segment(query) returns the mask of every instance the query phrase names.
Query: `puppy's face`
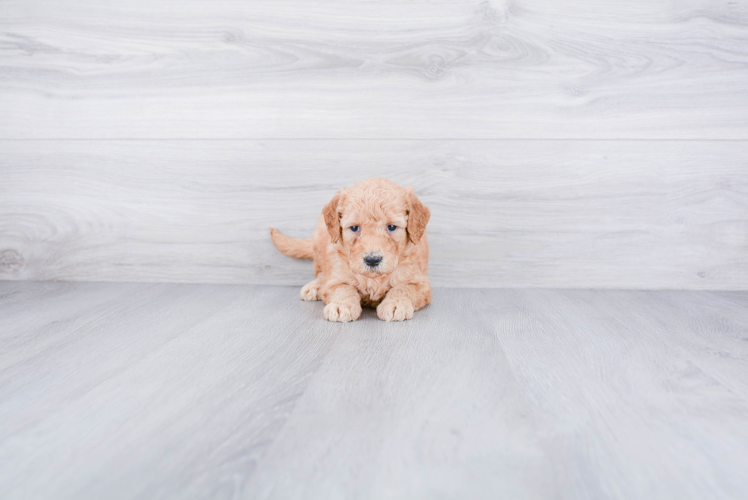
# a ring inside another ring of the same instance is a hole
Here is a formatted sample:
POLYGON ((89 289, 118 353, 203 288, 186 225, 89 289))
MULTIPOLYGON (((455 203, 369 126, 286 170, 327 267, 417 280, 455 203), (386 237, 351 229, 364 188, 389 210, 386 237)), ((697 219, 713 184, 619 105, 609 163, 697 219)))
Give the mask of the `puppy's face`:
POLYGON ((348 212, 344 212, 341 221, 342 241, 349 254, 349 266, 354 273, 371 277, 388 274, 395 270, 398 264, 399 256, 403 253, 407 239, 406 229, 407 221, 405 214, 394 211, 382 211, 378 214, 368 210, 361 212, 355 210, 348 212))
POLYGON ((382 179, 372 179, 358 184, 338 194, 325 209, 323 213, 333 242, 340 241, 348 253, 351 272, 369 277, 375 277, 389 274, 395 270, 409 240, 417 244, 424 231, 430 213, 411 192, 389 181, 382 179))

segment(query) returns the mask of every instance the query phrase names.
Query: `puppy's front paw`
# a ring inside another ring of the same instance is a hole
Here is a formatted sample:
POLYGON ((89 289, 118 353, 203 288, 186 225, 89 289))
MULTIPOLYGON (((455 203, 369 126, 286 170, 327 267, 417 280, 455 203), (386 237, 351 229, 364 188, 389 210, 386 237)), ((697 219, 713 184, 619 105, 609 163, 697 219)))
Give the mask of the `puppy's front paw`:
POLYGON ((305 285, 301 290, 300 294, 301 300, 308 301, 314 301, 321 300, 320 293, 319 295, 320 289, 317 279, 305 285))
POLYGON ((362 310, 360 303, 350 302, 331 302, 324 307, 324 316, 328 321, 345 322, 354 321, 360 317, 362 310))
POLYGON ((387 321, 400 321, 412 319, 414 312, 414 307, 410 299, 406 297, 399 297, 393 299, 387 298, 378 305, 377 310, 377 314, 380 319, 387 321))

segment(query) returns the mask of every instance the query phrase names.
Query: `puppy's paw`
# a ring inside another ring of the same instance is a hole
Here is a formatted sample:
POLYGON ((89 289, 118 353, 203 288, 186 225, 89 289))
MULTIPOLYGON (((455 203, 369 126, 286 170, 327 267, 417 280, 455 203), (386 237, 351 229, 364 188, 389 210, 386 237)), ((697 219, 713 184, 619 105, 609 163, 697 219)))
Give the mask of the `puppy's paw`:
POLYGON ((386 298, 381 302, 377 308, 377 314, 380 319, 387 321, 400 321, 412 319, 414 312, 414 307, 410 299, 406 297, 399 297, 394 299, 386 298))
POLYGON ((320 293, 320 288, 316 279, 302 287, 300 294, 301 299, 305 301, 314 301, 321 300, 320 293))
POLYGON ((358 303, 346 301, 348 302, 332 302, 326 305, 324 309, 324 316, 328 321, 345 322, 354 321, 360 317, 362 310, 361 305, 358 303))

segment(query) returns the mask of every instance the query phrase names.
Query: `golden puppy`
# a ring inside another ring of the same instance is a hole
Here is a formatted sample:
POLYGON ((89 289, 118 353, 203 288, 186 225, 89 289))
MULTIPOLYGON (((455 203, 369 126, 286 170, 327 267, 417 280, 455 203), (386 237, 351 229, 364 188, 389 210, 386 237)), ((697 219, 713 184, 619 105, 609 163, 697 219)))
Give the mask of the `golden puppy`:
POLYGON ((361 182, 347 189, 341 189, 324 208, 311 239, 291 239, 270 227, 272 241, 279 252, 294 258, 313 259, 316 278, 301 289, 301 298, 308 301, 321 300, 325 301, 324 315, 327 320, 345 322, 359 319, 363 306, 376 307, 379 318, 388 321, 399 321, 412 318, 414 312, 431 303, 433 293, 427 276, 428 246, 425 229, 430 217, 430 212, 411 191, 383 178, 373 178, 361 182))

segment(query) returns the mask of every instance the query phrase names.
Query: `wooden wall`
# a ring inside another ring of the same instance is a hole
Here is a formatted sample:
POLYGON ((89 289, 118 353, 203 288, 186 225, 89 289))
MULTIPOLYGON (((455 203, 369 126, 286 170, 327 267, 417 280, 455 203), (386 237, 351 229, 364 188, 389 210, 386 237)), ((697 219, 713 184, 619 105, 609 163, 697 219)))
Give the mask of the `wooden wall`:
POLYGON ((0 2, 0 279, 210 282, 303 284, 312 276, 311 263, 289 259, 274 251, 266 231, 270 224, 293 236, 308 237, 322 206, 338 188, 375 175, 412 185, 431 210, 432 281, 439 286, 748 289, 748 2, 695 0, 568 0, 364 2, 212 1, 11 0, 0 2))

